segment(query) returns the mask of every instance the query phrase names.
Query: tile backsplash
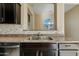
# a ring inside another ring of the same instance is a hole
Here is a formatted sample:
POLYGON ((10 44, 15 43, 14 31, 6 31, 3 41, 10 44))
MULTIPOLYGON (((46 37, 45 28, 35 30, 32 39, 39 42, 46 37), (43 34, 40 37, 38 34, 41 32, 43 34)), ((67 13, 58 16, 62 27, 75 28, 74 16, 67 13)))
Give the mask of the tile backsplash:
POLYGON ((54 34, 59 36, 60 34, 61 36, 64 35, 62 32, 54 31, 23 31, 23 26, 22 25, 12 24, 0 24, 0 34, 39 34, 37 33, 44 34, 54 34))
POLYGON ((22 25, 10 24, 0 24, 0 34, 6 34, 11 33, 9 34, 13 33, 12 34, 18 33, 17 34, 23 33, 22 29, 23 29, 22 25))

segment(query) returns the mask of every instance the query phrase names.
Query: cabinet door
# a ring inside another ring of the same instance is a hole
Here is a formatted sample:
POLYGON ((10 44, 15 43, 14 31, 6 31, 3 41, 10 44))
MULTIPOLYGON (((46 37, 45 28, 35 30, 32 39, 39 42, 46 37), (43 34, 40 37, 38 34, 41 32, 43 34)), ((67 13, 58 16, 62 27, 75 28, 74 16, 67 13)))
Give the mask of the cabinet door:
POLYGON ((22 56, 38 56, 39 55, 39 51, 40 45, 39 43, 23 43, 22 45, 21 43, 20 54, 22 56))
POLYGON ((3 20, 3 5, 4 4, 0 3, 0 24, 3 20))
POLYGON ((57 56, 57 51, 55 50, 47 50, 43 49, 45 50, 41 50, 40 55, 43 56, 57 56))
POLYGON ((21 50, 20 48, 21 52, 21 55, 32 56, 37 56, 35 55, 40 56, 53 56, 57 55, 57 51, 55 50, 57 47, 57 45, 56 44, 44 43, 25 43, 21 44, 21 50))
POLYGON ((38 56, 39 54, 38 55, 38 50, 34 49, 26 49, 23 54, 25 56, 38 56))
POLYGON ((13 3, 4 3, 4 17, 5 19, 4 23, 8 23, 11 24, 15 23, 15 4, 13 3))
POLYGON ((59 54, 60 52, 60 56, 77 56, 77 54, 78 56, 77 51, 60 51, 59 54))

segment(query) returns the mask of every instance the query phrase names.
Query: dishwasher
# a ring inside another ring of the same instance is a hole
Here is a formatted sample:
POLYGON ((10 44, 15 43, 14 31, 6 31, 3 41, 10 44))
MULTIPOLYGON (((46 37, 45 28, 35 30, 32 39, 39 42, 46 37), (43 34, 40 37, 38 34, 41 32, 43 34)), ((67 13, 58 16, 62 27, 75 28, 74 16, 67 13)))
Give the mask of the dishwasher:
MULTIPOLYGON (((19 45, 19 43, 0 43, 0 56, 9 56, 13 55, 12 51, 14 50, 12 49, 18 49, 19 45)), ((19 50, 15 51, 13 52, 19 52, 19 50)))
POLYGON ((58 53, 59 51, 59 56, 79 56, 79 44, 75 43, 59 43, 58 49, 59 49, 58 53))

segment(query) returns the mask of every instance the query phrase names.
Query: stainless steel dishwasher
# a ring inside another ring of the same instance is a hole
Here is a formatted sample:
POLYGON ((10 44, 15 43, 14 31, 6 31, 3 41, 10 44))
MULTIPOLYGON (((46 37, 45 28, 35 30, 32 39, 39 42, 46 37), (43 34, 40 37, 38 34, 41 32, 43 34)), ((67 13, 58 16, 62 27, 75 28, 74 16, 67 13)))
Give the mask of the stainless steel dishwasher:
POLYGON ((79 44, 75 43, 60 43, 59 46, 59 56, 79 56, 79 44))
MULTIPOLYGON (((12 50, 18 48, 19 47, 19 43, 8 43, 2 42, 4 43, 0 43, 0 56, 12 56, 13 54, 14 53, 17 52, 12 50), (13 51, 13 53, 12 52, 13 51)), ((17 50, 18 52, 20 51, 18 50, 17 50)), ((15 56, 17 55, 15 54, 14 54, 15 56)))

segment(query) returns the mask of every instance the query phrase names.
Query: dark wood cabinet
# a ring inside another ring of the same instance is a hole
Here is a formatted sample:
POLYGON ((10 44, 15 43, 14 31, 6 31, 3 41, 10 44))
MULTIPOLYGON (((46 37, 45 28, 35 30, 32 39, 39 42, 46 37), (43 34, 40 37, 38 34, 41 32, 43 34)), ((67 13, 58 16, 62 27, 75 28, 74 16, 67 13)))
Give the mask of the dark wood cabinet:
POLYGON ((23 56, 57 56, 58 54, 58 53, 56 49, 58 48, 57 45, 58 44, 45 43, 23 43, 21 44, 20 55, 23 56))
POLYGON ((3 4, 0 3, 0 24, 3 20, 3 4))
POLYGON ((20 17, 21 13, 21 5, 18 3, 0 3, 0 23, 3 24, 20 24, 21 22, 21 15, 20 17))
POLYGON ((40 44, 36 43, 38 44, 34 43, 36 44, 32 43, 34 44, 30 43, 21 43, 20 46, 21 44, 20 49, 20 55, 23 56, 35 56, 39 55, 38 51, 39 52, 38 50, 40 49, 40 44))
POLYGON ((15 8, 14 10, 15 4, 7 3, 5 3, 4 6, 4 23, 15 23, 15 8))
POLYGON ((56 56, 56 50, 50 49, 41 49, 40 51, 40 55, 43 56, 56 56))
POLYGON ((32 49, 28 48, 30 49, 25 49, 23 55, 26 56, 39 56, 38 51, 38 49, 32 49))

